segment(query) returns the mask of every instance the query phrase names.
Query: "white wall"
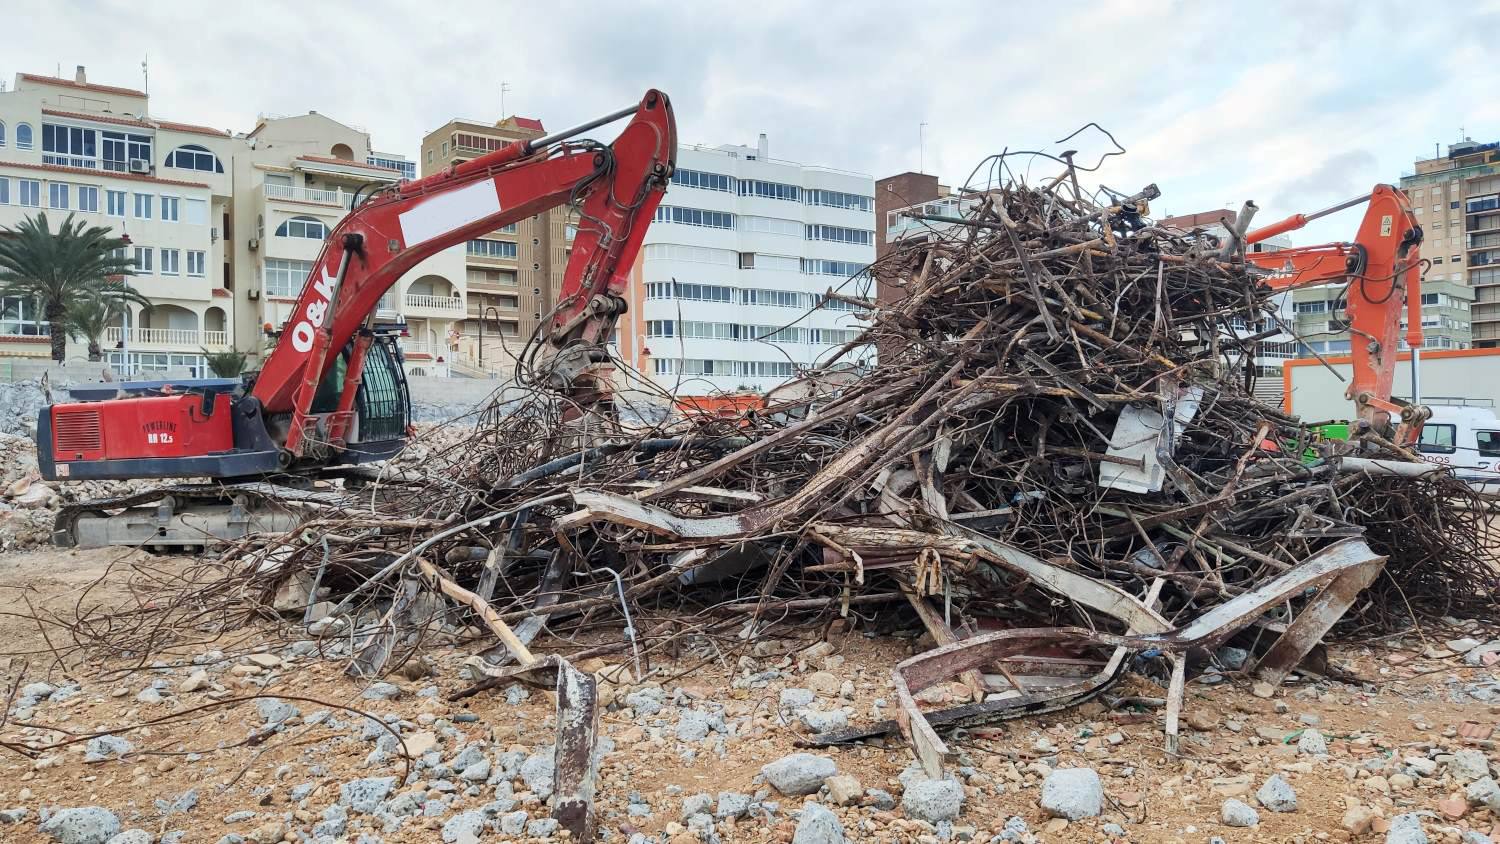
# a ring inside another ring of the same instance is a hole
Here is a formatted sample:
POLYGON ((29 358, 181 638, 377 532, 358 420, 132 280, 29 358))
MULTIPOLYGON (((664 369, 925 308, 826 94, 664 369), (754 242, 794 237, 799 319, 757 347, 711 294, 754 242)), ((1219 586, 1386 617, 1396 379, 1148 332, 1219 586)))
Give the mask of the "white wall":
MULTIPOLYGON (((1445 352, 1430 352, 1422 356, 1420 367, 1422 401, 1432 403, 1448 403, 1454 399, 1466 399, 1500 409, 1500 350, 1477 355, 1471 350, 1460 356, 1450 357, 1445 352)), ((1288 398, 1289 411, 1308 423, 1352 418, 1353 403, 1344 397, 1351 371, 1349 363, 1333 363, 1332 368, 1346 380, 1341 381, 1315 360, 1301 360, 1287 366, 1285 370, 1291 374, 1291 391, 1288 398)), ((1396 397, 1409 401, 1412 397, 1409 355, 1403 354, 1397 363, 1392 393, 1396 397)))

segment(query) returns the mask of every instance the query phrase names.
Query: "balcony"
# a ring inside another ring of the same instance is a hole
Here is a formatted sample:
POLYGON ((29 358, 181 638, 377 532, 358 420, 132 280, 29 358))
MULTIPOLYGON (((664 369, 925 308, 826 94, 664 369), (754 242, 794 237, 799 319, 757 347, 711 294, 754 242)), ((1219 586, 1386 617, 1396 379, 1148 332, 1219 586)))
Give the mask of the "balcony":
POLYGON ((131 328, 110 327, 106 329, 104 341, 107 346, 123 342, 126 346, 136 350, 147 348, 178 348, 194 350, 205 348, 212 350, 228 348, 227 331, 183 329, 131 328))
POLYGON ((265 198, 269 200, 280 200, 337 207, 347 210, 351 207, 354 195, 341 189, 329 190, 265 183, 263 186, 265 198))
POLYGON ((417 316, 462 317, 465 313, 464 300, 458 296, 439 296, 423 294, 409 294, 404 295, 404 311, 409 316, 417 316))

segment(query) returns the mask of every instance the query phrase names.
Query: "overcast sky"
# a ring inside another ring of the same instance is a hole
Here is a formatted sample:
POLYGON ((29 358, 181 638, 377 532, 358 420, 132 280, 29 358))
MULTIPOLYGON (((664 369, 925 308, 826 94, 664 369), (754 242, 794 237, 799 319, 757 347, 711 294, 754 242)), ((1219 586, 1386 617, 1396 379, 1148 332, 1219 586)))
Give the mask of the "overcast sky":
MULTIPOLYGON (((1399 178, 1415 159, 1466 134, 1480 141, 1500 140, 1500 1, 1414 4, 1406 1, 1220 3, 1101 0, 1094 2, 881 2, 751 3, 279 2, 224 4, 104 1, 40 4, 8 17, 0 74, 63 72, 84 63, 93 82, 139 87, 148 52, 153 116, 247 131, 258 113, 298 113, 313 109, 371 131, 375 148, 416 157, 420 136, 456 116, 492 121, 501 115, 500 83, 509 83, 505 109, 559 128, 633 102, 652 85, 672 96, 683 143, 751 143, 764 131, 775 157, 884 175, 922 168, 960 185, 984 156, 1006 149, 1080 150, 1079 162, 1093 162, 1112 146, 1092 130, 1059 147, 1055 142, 1093 120, 1111 131, 1129 153, 1107 161, 1095 180, 1129 193, 1154 180, 1165 194, 1152 208, 1160 216, 1257 200, 1264 220, 1321 207, 1399 178)), ((1332 222, 1294 235, 1297 244, 1351 237, 1360 212, 1347 212, 1332 222)), ((1031 175, 1050 176, 1049 164, 1037 162, 1031 175)))

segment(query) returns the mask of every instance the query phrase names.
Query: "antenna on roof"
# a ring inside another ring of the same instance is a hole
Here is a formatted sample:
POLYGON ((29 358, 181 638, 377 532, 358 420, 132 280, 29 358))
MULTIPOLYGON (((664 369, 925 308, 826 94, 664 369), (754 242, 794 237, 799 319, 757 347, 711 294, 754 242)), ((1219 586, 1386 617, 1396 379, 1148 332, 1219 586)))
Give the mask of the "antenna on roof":
POLYGON ((500 82, 500 103, 501 119, 503 120, 508 114, 505 109, 505 97, 506 93, 510 92, 511 88, 510 84, 505 81, 500 82))
MULTIPOLYGON (((149 96, 149 72, 148 68, 149 54, 148 52, 143 58, 141 65, 144 81, 144 92, 148 98, 149 96)), ((147 110, 149 110, 149 106, 148 104, 147 110)))

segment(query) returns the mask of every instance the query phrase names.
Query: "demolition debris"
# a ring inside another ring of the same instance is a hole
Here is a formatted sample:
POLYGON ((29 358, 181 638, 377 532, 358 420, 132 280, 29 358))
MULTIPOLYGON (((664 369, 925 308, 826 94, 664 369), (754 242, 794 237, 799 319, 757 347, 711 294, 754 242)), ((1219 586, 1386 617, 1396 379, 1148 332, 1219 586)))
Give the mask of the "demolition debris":
POLYGON ((615 653, 638 682, 664 653, 720 660, 760 636, 783 635, 782 620, 832 618, 885 631, 919 622, 939 646, 897 667, 897 719, 819 736, 820 744, 900 730, 933 776, 948 752, 936 730, 1050 711, 1094 697, 1132 666, 1167 685, 1167 743, 1173 749, 1186 675, 1230 639, 1252 654, 1248 671, 1275 684, 1297 669, 1336 623, 1349 635, 1402 630, 1420 619, 1493 613, 1493 546, 1487 545, 1486 502, 1465 484, 1419 463, 1376 431, 1356 443, 1322 442, 1302 422, 1253 397, 1255 327, 1275 323, 1270 291, 1213 235, 1162 229, 1142 216, 1141 194, 1096 202, 1080 190, 1073 167, 1039 187, 1014 181, 978 194, 969 214, 898 245, 872 272, 905 291, 898 303, 871 311, 868 329, 820 373, 858 373, 731 419, 689 415, 651 426, 620 422, 650 413, 598 414, 538 385, 526 398, 490 408, 473 429, 441 430, 422 462, 408 461, 360 489, 295 502, 305 518, 287 533, 247 537, 186 578, 158 583, 152 608, 74 623, 75 642, 99 655, 150 654, 191 629, 232 630, 271 616, 310 625, 356 677, 394 672, 447 626, 475 624, 499 641, 470 660, 471 695, 538 673, 559 689, 558 818, 580 839, 590 835, 593 681, 567 661, 615 653), (977 701, 954 710, 922 711, 915 701, 922 688, 957 677, 977 701), (529 649, 543 641, 555 649, 581 630, 618 630, 612 641, 538 659, 529 649), (873 344, 879 364, 856 368, 853 356, 873 344))

